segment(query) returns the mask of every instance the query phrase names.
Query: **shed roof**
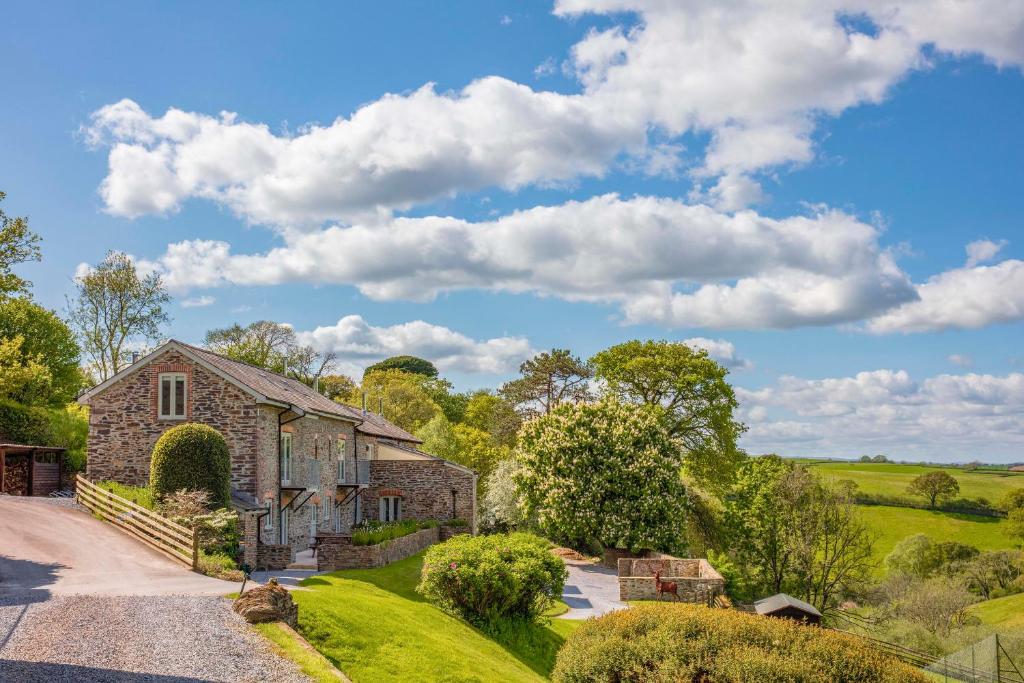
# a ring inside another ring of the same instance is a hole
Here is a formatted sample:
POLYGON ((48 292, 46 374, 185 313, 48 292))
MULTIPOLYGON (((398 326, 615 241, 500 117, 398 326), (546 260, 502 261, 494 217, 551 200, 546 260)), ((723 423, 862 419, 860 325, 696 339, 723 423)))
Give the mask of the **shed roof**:
POLYGON ((799 610, 818 617, 823 616, 813 605, 783 593, 780 593, 754 602, 754 608, 757 614, 764 615, 771 614, 786 608, 795 608, 799 610))
POLYGON ((64 447, 50 446, 34 445, 11 443, 0 443, 0 450, 12 455, 22 453, 26 453, 42 451, 49 452, 62 452, 66 450, 64 447))

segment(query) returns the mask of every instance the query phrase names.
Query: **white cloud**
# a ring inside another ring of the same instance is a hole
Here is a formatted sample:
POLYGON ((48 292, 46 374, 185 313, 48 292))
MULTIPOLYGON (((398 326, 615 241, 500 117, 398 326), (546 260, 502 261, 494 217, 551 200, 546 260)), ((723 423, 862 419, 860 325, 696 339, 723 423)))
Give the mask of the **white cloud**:
POLYGON ((849 456, 882 452, 897 458, 952 460, 1010 458, 1024 448, 1024 374, 1014 373, 1003 376, 972 374, 955 375, 943 374, 916 382, 906 371, 878 370, 847 377, 817 379, 782 377, 774 385, 758 390, 737 389, 742 414, 751 428, 744 438, 744 445, 753 452, 775 451, 788 455, 849 456))
POLYGON ((994 324, 1024 320, 1024 261, 1009 259, 995 265, 958 268, 935 275, 917 287, 919 298, 899 306, 869 321, 866 328, 873 333, 904 333, 934 331, 952 328, 979 328, 994 324))
POLYGON ((965 246, 965 250, 968 256, 966 263, 967 268, 991 261, 1002 249, 1008 243, 1005 239, 996 242, 986 239, 971 242, 965 246))
MULTIPOLYGON (((584 90, 581 94, 544 93, 499 77, 482 77, 456 92, 437 93, 431 83, 407 94, 389 94, 326 126, 312 125, 294 135, 273 133, 266 124, 243 122, 230 112, 214 116, 172 109, 153 117, 129 99, 98 109, 84 133, 91 144, 109 146, 109 172, 100 189, 109 212, 127 217, 175 211, 189 198, 211 199, 253 222, 293 226, 357 220, 369 213, 399 209, 459 192, 493 186, 510 189, 601 175, 623 155, 647 158, 649 132, 671 143, 692 130, 712 134, 705 158, 692 168, 696 178, 712 188, 707 197, 730 211, 762 198, 753 175, 769 168, 811 160, 816 122, 855 106, 878 102, 911 70, 928 67, 925 49, 956 55, 979 54, 1000 68, 1024 63, 1024 3, 1001 0, 794 0, 785 3, 651 0, 558 0, 554 12, 563 17, 589 12, 613 15, 610 28, 592 31, 571 49, 571 65, 584 90)), ((672 173, 677 165, 639 166, 672 173)))
POLYGON ((183 308, 204 307, 214 304, 216 300, 213 296, 205 295, 181 300, 181 305, 183 308))
POLYGON ((727 368, 734 370, 746 370, 752 368, 753 364, 746 359, 738 356, 733 343, 723 339, 711 339, 703 337, 694 337, 682 340, 682 343, 693 348, 707 351, 709 357, 717 361, 727 368))
POLYGON ((285 245, 263 254, 238 255, 224 242, 196 240, 172 244, 160 259, 140 265, 161 270, 169 287, 177 291, 223 285, 267 285, 291 282, 353 284, 373 300, 430 300, 441 292, 474 289, 555 296, 568 300, 620 304, 627 322, 653 322, 674 327, 786 327, 854 321, 875 315, 916 296, 911 283, 877 242, 878 230, 842 212, 829 211, 777 220, 748 211, 725 215, 706 206, 648 197, 625 199, 606 194, 586 201, 529 209, 478 224, 445 217, 407 218, 287 235, 285 245))
POLYGON ((948 361, 963 368, 969 368, 974 366, 974 360, 970 355, 966 354, 952 354, 946 357, 948 361))
POLYGON ((466 373, 501 374, 515 370, 519 364, 535 353, 527 339, 520 337, 501 337, 484 340, 476 340, 446 327, 415 321, 384 327, 371 326, 359 315, 349 315, 340 319, 335 325, 318 327, 314 330, 297 332, 300 341, 326 351, 334 351, 349 372, 358 376, 366 366, 390 356, 406 354, 422 357, 431 361, 442 371, 456 371, 466 373))

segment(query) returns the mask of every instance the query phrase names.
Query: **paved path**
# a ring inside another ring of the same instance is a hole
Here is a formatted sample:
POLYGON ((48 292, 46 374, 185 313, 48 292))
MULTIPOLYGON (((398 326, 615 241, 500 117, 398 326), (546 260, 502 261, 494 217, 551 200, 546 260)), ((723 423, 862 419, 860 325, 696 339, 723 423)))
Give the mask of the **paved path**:
POLYGON ((230 602, 220 596, 238 589, 238 585, 195 574, 124 533, 86 513, 47 500, 0 496, 0 681, 49 681, 123 683, 199 683, 207 681, 274 682, 308 681, 295 666, 271 653, 266 642, 230 610, 230 602))
POLYGON ((620 602, 617 575, 615 571, 599 565, 583 561, 565 560, 569 575, 566 582, 562 598, 571 609, 559 618, 569 619, 585 619, 628 607, 625 603, 620 602))

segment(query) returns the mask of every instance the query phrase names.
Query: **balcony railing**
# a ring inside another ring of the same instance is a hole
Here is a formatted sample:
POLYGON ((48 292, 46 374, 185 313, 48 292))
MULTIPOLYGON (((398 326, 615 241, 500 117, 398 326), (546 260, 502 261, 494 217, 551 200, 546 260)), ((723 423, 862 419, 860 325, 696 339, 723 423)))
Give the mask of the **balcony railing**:
POLYGON ((365 485, 369 484, 370 464, 369 460, 350 460, 345 463, 344 472, 338 483, 345 485, 365 485))

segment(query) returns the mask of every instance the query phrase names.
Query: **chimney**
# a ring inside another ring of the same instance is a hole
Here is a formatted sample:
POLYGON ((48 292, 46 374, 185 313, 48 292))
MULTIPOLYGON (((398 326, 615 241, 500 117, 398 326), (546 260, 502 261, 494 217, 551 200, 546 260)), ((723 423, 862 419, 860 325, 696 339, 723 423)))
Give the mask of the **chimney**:
POLYGON ((379 397, 379 408, 378 412, 383 418, 383 397, 379 397))
POLYGON ((365 392, 363 392, 362 395, 362 411, 364 415, 367 413, 367 396, 365 392))
POLYGON ((320 393, 319 380, 319 376, 317 376, 314 381, 314 388, 317 393, 320 393))
POLYGON ((131 354, 131 363, 134 364, 139 360, 139 352, 134 350, 131 354))

